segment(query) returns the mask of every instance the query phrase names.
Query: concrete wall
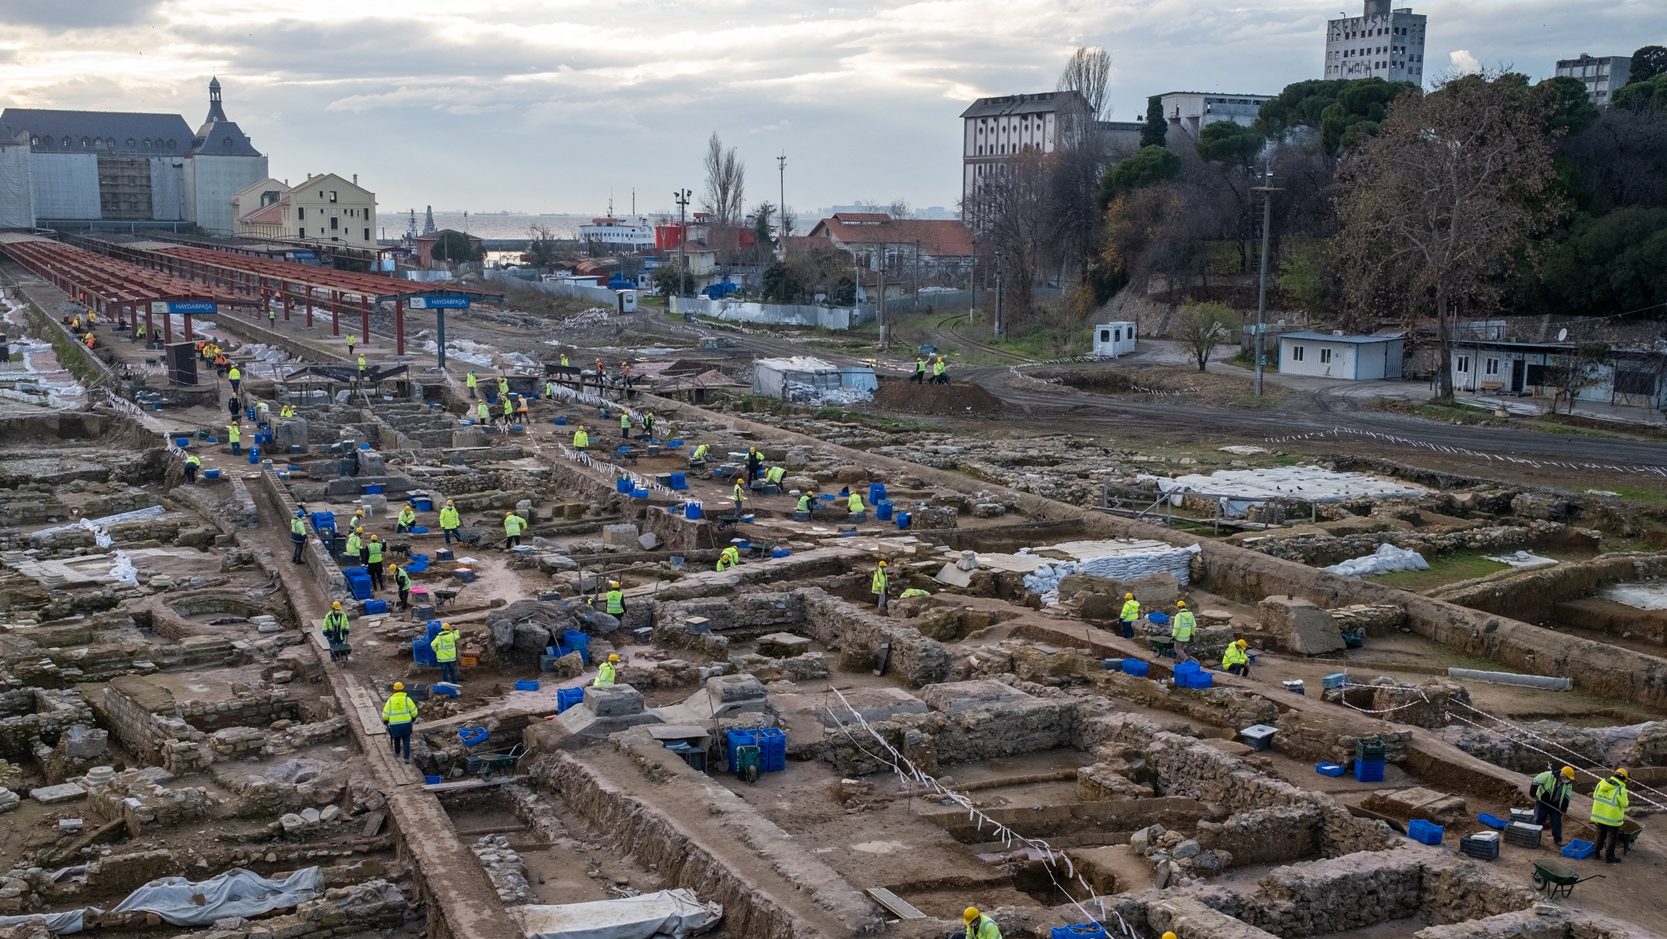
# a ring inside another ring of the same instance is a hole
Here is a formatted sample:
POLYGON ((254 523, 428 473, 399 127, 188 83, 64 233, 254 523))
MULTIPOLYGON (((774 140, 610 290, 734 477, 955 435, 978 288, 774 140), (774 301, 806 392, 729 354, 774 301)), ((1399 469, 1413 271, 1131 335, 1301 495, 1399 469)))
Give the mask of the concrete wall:
POLYGON ((842 331, 867 320, 861 313, 850 308, 813 305, 773 304, 728 299, 714 300, 701 297, 670 297, 672 312, 742 323, 794 326, 842 331))

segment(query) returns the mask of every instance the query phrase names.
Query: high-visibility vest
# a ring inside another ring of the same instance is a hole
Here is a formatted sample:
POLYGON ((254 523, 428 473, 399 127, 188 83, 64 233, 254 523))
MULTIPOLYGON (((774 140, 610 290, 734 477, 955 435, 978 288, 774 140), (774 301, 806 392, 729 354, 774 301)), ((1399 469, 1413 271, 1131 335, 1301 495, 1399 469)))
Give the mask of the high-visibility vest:
POLYGON ((989 916, 981 914, 973 923, 967 925, 965 939, 1002 939, 1002 935, 996 923, 989 916))
POLYGON ((379 541, 372 541, 367 544, 368 552, 367 564, 375 565, 380 565, 383 559, 383 543, 379 541))
POLYGON ((501 395, 507 395, 509 389, 509 385, 507 379, 500 377, 497 383, 498 393, 501 395))
POLYGON ((361 553, 363 547, 363 543, 358 534, 354 533, 348 536, 345 543, 345 553, 356 556, 361 553))
POLYGON ((606 603, 605 612, 612 615, 618 615, 624 613, 623 596, 622 592, 619 588, 609 589, 606 595, 606 603))
POLYGON ((241 381, 241 372, 237 367, 233 366, 229 371, 227 376, 229 381, 241 381))
POLYGON ((466 375, 466 387, 470 389, 475 389, 478 385, 478 380, 475 372, 471 371, 466 375))
POLYGON ((331 611, 324 616, 322 629, 325 633, 336 632, 346 634, 350 630, 349 618, 345 611, 331 611))
POLYGON ((620 422, 621 429, 629 430, 631 426, 631 420, 628 412, 621 413, 620 422))
POLYGON ((946 367, 945 363, 939 360, 934 362, 932 371, 934 376, 941 376, 946 371, 946 367))
POLYGON ((441 630, 430 643, 437 662, 451 662, 457 659, 456 633, 448 630, 441 630))
POLYGON ((850 494, 848 501, 848 510, 853 513, 863 512, 866 509, 859 493, 854 492, 850 494))
MULTIPOLYGON (((197 467, 201 465, 201 460, 196 455, 192 454, 186 457, 185 464, 191 467, 197 467)), ((295 521, 299 522, 299 518, 295 521)))
POLYGON ((735 502, 741 502, 746 500, 746 491, 742 484, 738 482, 734 484, 732 495, 735 502))
POLYGON ((1611 776, 1597 784, 1592 795, 1593 804, 1591 819, 1592 823, 1613 827, 1621 827, 1625 821, 1625 813, 1630 801, 1625 785, 1617 776, 1611 776))
POLYGON ((299 517, 294 517, 291 522, 291 533, 298 538, 304 538, 306 532, 303 520, 299 517))
POLYGON ((922 359, 917 359, 915 370, 916 374, 924 374, 928 364, 922 359))
POLYGON ((1172 638, 1179 642, 1188 642, 1192 639, 1196 626, 1196 620, 1194 614, 1189 610, 1183 610, 1176 614, 1172 628, 1172 638))
POLYGON ((409 574, 402 567, 394 567, 394 577, 397 587, 402 590, 409 588, 411 581, 409 574))
POLYGON ((512 514, 505 517, 504 522, 504 530, 507 536, 516 536, 520 535, 526 523, 521 517, 512 514))
POLYGON ((512 416, 514 412, 512 401, 506 395, 502 400, 502 408, 503 416, 508 417, 512 416))
POLYGON ((1120 620, 1130 622, 1140 617, 1140 605, 1138 601, 1131 599, 1125 601, 1120 612, 1120 620))
POLYGON ((357 355, 356 362, 358 370, 365 371, 367 367, 367 361, 364 355, 357 355))
POLYGON ((482 401, 477 404, 476 413, 479 420, 484 421, 489 420, 489 411, 486 403, 482 401))
POLYGON ((767 472, 766 477, 767 481, 772 484, 780 484, 785 475, 785 468, 777 466, 772 468, 767 472))
POLYGON ((1239 648, 1236 643, 1231 643, 1225 648, 1222 658, 1222 666, 1224 670, 1235 665, 1244 665, 1248 663, 1248 658, 1244 650, 1239 648))
POLYGON ((716 565, 715 570, 720 572, 737 564, 739 560, 739 550, 733 546, 729 546, 722 551, 716 565))
POLYGON ((616 681, 616 669, 612 662, 605 661, 598 667, 598 673, 593 683, 593 686, 600 687, 613 686, 616 681))
POLYGON ((585 430, 581 429, 575 432, 573 439, 573 445, 575 449, 583 449, 588 448, 589 439, 588 434, 585 430))
POLYGON ((384 722, 394 725, 401 724, 408 724, 414 722, 418 715, 418 710, 414 702, 403 692, 394 692, 386 702, 382 711, 382 718, 384 722))
POLYGON ((413 525, 416 519, 415 512, 408 507, 403 509, 398 517, 399 524, 409 527, 413 525))
POLYGON ((693 459, 698 460, 705 459, 710 450, 709 445, 703 443, 696 448, 693 454, 693 459))
POLYGON ((811 512, 811 498, 809 494, 805 494, 800 496, 796 509, 796 511, 803 512, 811 512))
POLYGON ((460 527, 460 520, 458 510, 453 506, 447 506, 442 508, 439 517, 440 524, 443 529, 454 529, 460 527))
POLYGON ((888 585, 888 576, 887 571, 883 568, 876 568, 871 579, 871 593, 876 594, 882 594, 886 592, 888 585))
POLYGON ((240 443, 241 433, 240 428, 236 425, 228 425, 228 442, 233 444, 240 443))

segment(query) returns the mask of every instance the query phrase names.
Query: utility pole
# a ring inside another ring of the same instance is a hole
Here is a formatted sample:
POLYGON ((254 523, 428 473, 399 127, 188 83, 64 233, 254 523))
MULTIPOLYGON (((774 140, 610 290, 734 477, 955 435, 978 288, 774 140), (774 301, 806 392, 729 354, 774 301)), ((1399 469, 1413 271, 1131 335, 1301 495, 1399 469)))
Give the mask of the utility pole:
POLYGON ((1003 330, 1002 316, 1003 314, 1002 253, 998 250, 995 254, 996 280, 996 304, 993 322, 993 336, 998 339, 1002 336, 1003 330))
POLYGON ((789 233, 787 229, 787 220, 785 212, 785 170, 786 158, 784 152, 778 156, 779 199, 777 208, 778 216, 778 222, 781 231, 780 242, 781 255, 784 260, 787 255, 787 240, 789 233))
POLYGON ((689 276, 687 263, 686 248, 686 209, 690 202, 691 190, 684 188, 674 192, 674 198, 680 210, 679 246, 680 262, 676 295, 682 297, 686 280, 689 276))
POLYGON ((1264 380, 1264 341, 1271 220, 1271 194, 1279 190, 1272 185, 1273 176, 1271 166, 1264 170, 1263 184, 1252 190, 1262 193, 1264 205, 1256 329, 1254 337, 1254 394, 1258 397, 1263 396, 1264 380))

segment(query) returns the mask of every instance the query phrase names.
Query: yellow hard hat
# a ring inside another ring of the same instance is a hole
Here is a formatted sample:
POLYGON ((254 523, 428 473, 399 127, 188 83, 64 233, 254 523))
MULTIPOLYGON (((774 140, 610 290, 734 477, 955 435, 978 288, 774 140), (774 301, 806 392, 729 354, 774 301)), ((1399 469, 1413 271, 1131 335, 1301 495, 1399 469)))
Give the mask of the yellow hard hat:
POLYGON ((1629 773, 1627 769, 1623 768, 1617 768, 1614 774, 1624 780, 1629 780, 1629 773))
POLYGON ((339 601, 333 601, 332 604, 332 610, 342 610, 342 603, 339 601))
POLYGON ((1179 608, 1185 608, 1187 603, 1183 600, 1178 600, 1175 605, 1179 608))
POLYGON ((1125 592, 1125 600, 1130 600, 1134 599, 1134 595, 1130 592, 1125 592))
POLYGON ((513 515, 513 511, 506 511, 505 514, 505 518, 509 517, 513 515))
POLYGON ((979 918, 981 912, 975 907, 968 906, 963 913, 963 922, 969 925, 979 918))
POLYGON ((611 663, 616 663, 620 661, 620 656, 616 653, 610 653, 607 660, 611 663))
POLYGON ((880 560, 878 563, 878 567, 886 567, 888 563, 884 560, 880 560))
POLYGON ((455 625, 448 622, 441 623, 444 630, 456 631, 458 629, 455 625))
POLYGON ((1247 648, 1247 640, 1240 639, 1235 642, 1236 646, 1242 649, 1247 648))
POLYGON ((446 505, 450 506, 455 504, 453 499, 447 499, 446 501, 446 505))
POLYGON ((379 535, 373 534, 369 537, 372 542, 379 542, 379 535))
POLYGON ((1177 935, 1171 931, 1166 931, 1160 939, 1178 939, 1177 935))
POLYGON ((1571 780, 1575 778, 1576 773, 1573 767, 1564 765, 1559 773, 1563 778, 1571 780))
POLYGON ((621 586, 621 583, 618 581, 610 581, 610 587, 617 588, 621 586))
POLYGON ((405 687, 403 683, 399 681, 395 681, 392 686, 392 690, 398 692, 403 691, 405 687))

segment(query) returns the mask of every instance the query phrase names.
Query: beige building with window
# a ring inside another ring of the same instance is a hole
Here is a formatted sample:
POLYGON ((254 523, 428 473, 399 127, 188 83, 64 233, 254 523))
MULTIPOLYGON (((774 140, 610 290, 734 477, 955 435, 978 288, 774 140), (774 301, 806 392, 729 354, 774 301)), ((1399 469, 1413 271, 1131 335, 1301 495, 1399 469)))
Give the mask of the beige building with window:
POLYGON ((238 192, 233 198, 233 214, 237 220, 237 234, 247 237, 284 241, 296 241, 371 249, 376 248, 376 202, 374 194, 358 185, 356 173, 350 181, 334 174, 325 174, 308 178, 294 188, 269 177, 238 192))

